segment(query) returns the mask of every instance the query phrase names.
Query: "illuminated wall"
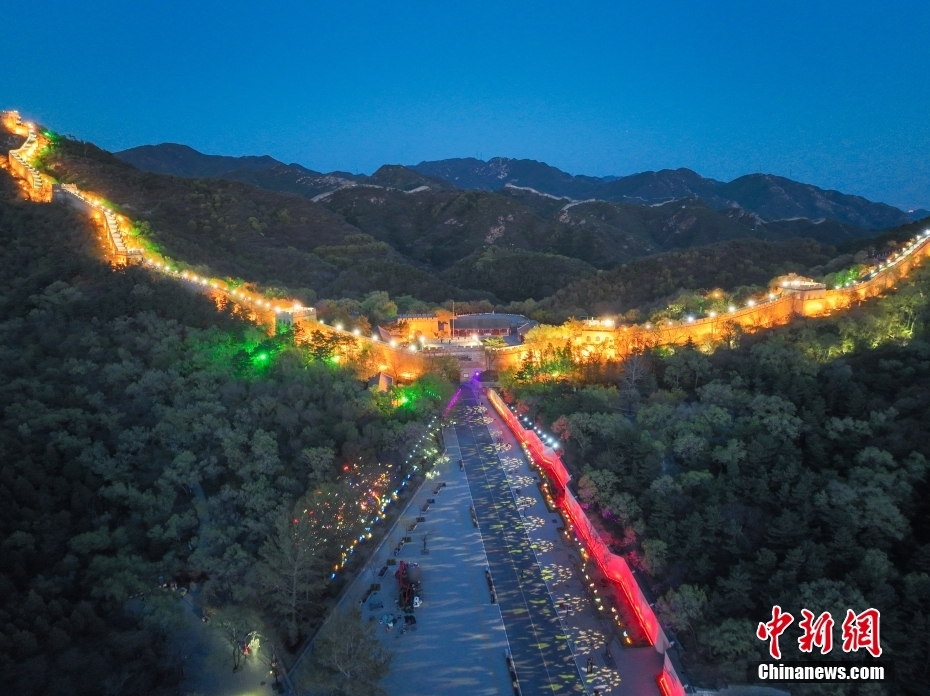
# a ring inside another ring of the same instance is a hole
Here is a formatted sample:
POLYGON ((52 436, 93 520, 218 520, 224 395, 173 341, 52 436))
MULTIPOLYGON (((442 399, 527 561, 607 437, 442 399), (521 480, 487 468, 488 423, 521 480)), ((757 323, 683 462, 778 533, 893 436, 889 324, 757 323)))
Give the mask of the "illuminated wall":
POLYGON ((125 218, 121 221, 119 216, 111 210, 95 201, 72 185, 55 185, 51 188, 53 201, 63 203, 79 210, 89 215, 102 228, 111 253, 116 263, 122 265, 130 263, 142 263, 143 255, 141 249, 132 248, 127 245, 122 229, 128 222, 125 218))
MULTIPOLYGON (((498 413, 518 439, 528 448, 534 461, 543 468, 556 487, 558 505, 575 533, 606 578, 610 579, 619 588, 637 619, 644 634, 659 653, 665 654, 670 645, 653 610, 649 604, 625 559, 613 553, 602 539, 568 486, 570 475, 561 460, 552 449, 545 446, 534 431, 525 429, 494 389, 488 389, 488 398, 498 413)), ((684 695, 684 689, 667 655, 662 673, 655 677, 664 694, 684 695)))
POLYGON ((40 172, 29 164, 43 144, 39 137, 30 129, 27 139, 20 148, 9 151, 9 163, 11 172, 24 182, 24 190, 30 199, 37 202, 50 202, 52 198, 52 183, 50 178, 40 172))
MULTIPOLYGON (((698 346, 725 340, 735 327, 748 333, 789 323, 795 316, 816 317, 847 309, 860 301, 879 296, 892 289, 930 254, 930 236, 917 243, 911 252, 879 271, 871 278, 849 287, 837 289, 787 290, 770 299, 764 299, 734 311, 687 321, 672 321, 656 325, 623 326, 615 328, 582 329, 568 340, 583 358, 587 352, 599 352, 606 360, 622 359, 634 351, 662 345, 684 345, 690 341, 698 346)), ((542 349, 542 345, 526 344, 493 350, 497 369, 519 368, 525 358, 533 348, 542 349)))

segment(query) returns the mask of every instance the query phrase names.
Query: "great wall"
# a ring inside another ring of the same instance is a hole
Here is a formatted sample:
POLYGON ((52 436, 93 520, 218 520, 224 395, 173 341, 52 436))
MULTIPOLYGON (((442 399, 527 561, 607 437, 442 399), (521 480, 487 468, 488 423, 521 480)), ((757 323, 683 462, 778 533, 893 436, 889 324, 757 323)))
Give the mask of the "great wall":
MULTIPOLYGON (((773 286, 765 296, 750 300, 742 307, 731 306, 728 311, 680 321, 666 321, 661 323, 617 326, 610 320, 591 320, 579 322, 578 328, 564 337, 564 341, 571 344, 583 359, 590 354, 597 354, 609 360, 622 360, 631 353, 658 346, 684 345, 690 342, 697 346, 720 343, 736 330, 749 333, 786 324, 798 317, 820 317, 846 310, 862 301, 879 296, 892 289, 930 254, 930 230, 913 239, 891 257, 865 274, 862 279, 840 288, 828 289, 817 283, 809 283, 807 279, 787 280, 781 285, 773 286)), ((497 369, 518 368, 533 351, 542 347, 530 341, 521 345, 494 349, 497 369)))
POLYGON ((272 333, 284 327, 292 329, 297 343, 309 343, 314 332, 343 338, 340 358, 347 360, 362 358, 370 376, 382 371, 402 380, 411 380, 431 369, 431 356, 424 355, 414 346, 400 346, 378 340, 377 336, 368 337, 317 321, 314 310, 291 300, 270 299, 234 286, 222 279, 202 277, 157 254, 149 253, 131 241, 132 222, 125 216, 115 211, 102 199, 73 185, 56 183, 32 164, 38 154, 49 145, 49 139, 32 124, 23 122, 17 111, 4 111, 0 117, 0 123, 7 131, 27 138, 21 147, 9 151, 9 169, 19 182, 25 198, 34 202, 46 203, 55 202, 66 204, 88 214, 98 226, 107 244, 110 259, 116 267, 139 262, 153 271, 172 278, 210 296, 218 307, 234 304, 252 321, 264 326, 272 333))
MULTIPOLYGON (((297 343, 310 342, 313 332, 339 337, 343 359, 364 358, 358 368, 367 378, 383 371, 395 379, 410 380, 433 368, 435 358, 445 355, 461 362, 461 379, 468 379, 473 372, 491 365, 498 370, 518 367, 546 345, 530 336, 528 342, 506 347, 454 346, 449 343, 424 347, 414 342, 380 340, 378 333, 368 336, 317 321, 314 310, 291 300, 271 299, 221 279, 202 277, 155 253, 148 252, 131 242, 132 222, 97 196, 68 184, 58 184, 32 164, 50 141, 34 124, 22 122, 17 111, 4 111, 0 117, 0 122, 7 131, 27 138, 20 147, 9 151, 9 170, 19 181, 25 197, 34 202, 61 202, 87 213, 100 227, 114 265, 139 263, 211 295, 218 307, 231 303, 242 309, 247 317, 274 332, 283 326, 293 329, 297 343)), ((558 339, 559 345, 571 345, 581 361, 591 356, 610 361, 622 361, 626 356, 649 347, 694 344, 699 346, 723 341, 734 331, 751 332, 786 324, 795 318, 823 316, 848 309, 855 304, 880 295, 892 288, 930 253, 930 231, 925 231, 857 280, 832 290, 806 279, 788 280, 771 288, 767 295, 751 300, 741 307, 730 306, 727 311, 676 321, 617 326, 612 320, 591 320, 567 323, 558 339)))

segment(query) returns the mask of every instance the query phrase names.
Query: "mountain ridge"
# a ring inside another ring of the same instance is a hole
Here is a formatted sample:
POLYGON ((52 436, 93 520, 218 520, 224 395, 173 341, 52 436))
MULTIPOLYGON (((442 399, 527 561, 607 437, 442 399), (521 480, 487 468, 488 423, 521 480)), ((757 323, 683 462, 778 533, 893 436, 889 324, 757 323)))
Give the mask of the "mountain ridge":
POLYGON ((622 177, 573 175, 537 160, 496 157, 486 161, 474 158, 456 158, 421 162, 413 166, 385 165, 369 176, 339 172, 321 173, 294 163, 286 164, 267 155, 236 157, 203 154, 187 146, 167 143, 141 146, 115 153, 117 157, 145 171, 188 177, 212 177, 238 180, 271 190, 294 193, 313 199, 347 187, 364 184, 411 191, 422 187, 500 192, 508 186, 532 190, 540 194, 577 201, 598 200, 637 205, 654 206, 695 197, 717 211, 739 207, 766 222, 790 221, 803 218, 814 222, 825 219, 872 230, 887 229, 914 221, 927 211, 906 212, 887 204, 771 174, 753 173, 725 182, 703 176, 688 168, 649 170, 622 177))
POLYGON ((748 174, 727 182, 704 177, 688 168, 664 169, 611 178, 571 175, 539 161, 494 158, 488 162, 467 158, 421 162, 411 168, 474 188, 496 191, 508 185, 534 189, 541 193, 578 199, 592 199, 643 205, 656 205, 696 196, 714 209, 721 210, 732 207, 740 207, 769 222, 798 218, 818 219, 825 218, 870 229, 885 229, 913 221, 913 216, 893 206, 855 195, 822 188, 775 175, 760 173, 748 174))
MULTIPOLYGON (((294 296, 308 303, 319 297, 360 298, 372 290, 429 302, 447 301, 527 302, 558 313, 576 314, 584 304, 604 302, 600 295, 613 290, 597 280, 605 272, 614 284, 618 266, 649 269, 663 261, 636 261, 673 251, 666 259, 699 259, 708 245, 721 244, 708 260, 741 278, 745 259, 738 252, 745 244, 758 255, 784 257, 796 247, 862 243, 875 234, 863 227, 825 220, 817 224, 805 218, 768 224, 740 206, 715 209, 697 196, 651 205, 596 200, 578 201, 511 184, 496 192, 455 188, 447 180, 398 165, 386 165, 370 176, 319 172, 269 159, 209 157, 202 162, 191 148, 169 148, 168 166, 185 165, 187 173, 234 166, 224 177, 186 177, 146 172, 89 143, 60 138, 45 165, 56 178, 99 193, 131 216, 153 247, 183 259, 199 272, 246 279, 273 288, 288 287, 294 296), (544 305, 540 302, 570 286, 577 287, 544 305)), ((703 263, 696 261, 684 276, 675 274, 657 289, 692 286, 703 263)), ((672 183, 687 191, 707 181, 695 173, 683 170, 672 183)), ((647 174, 626 186, 659 188, 648 195, 664 195, 662 178, 647 174)))

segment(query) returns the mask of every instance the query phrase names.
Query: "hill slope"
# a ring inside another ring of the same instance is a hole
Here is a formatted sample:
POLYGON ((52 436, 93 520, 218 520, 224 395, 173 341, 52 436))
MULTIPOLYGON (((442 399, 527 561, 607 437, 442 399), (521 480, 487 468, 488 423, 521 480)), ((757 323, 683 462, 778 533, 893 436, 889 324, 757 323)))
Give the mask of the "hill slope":
POLYGON ((910 214, 885 204, 767 174, 750 174, 726 183, 704 177, 687 168, 649 171, 622 177, 597 177, 569 174, 545 163, 526 159, 493 158, 488 161, 466 158, 422 162, 414 166, 386 165, 370 176, 347 174, 343 172, 319 173, 296 164, 284 164, 270 157, 227 157, 203 154, 183 145, 165 144, 154 146, 143 146, 116 153, 119 158, 147 171, 190 177, 218 177, 235 179, 273 190, 292 192, 312 198, 355 184, 367 184, 410 191, 424 186, 440 190, 455 188, 496 192, 509 187, 518 187, 557 197, 579 200, 592 199, 646 206, 658 205, 687 198, 698 198, 714 210, 741 208, 767 222, 806 218, 813 221, 828 220, 867 229, 885 229, 911 222, 918 213, 910 214))
POLYGON ((367 264, 368 276, 378 278, 383 287, 370 287, 396 293, 413 285, 423 299, 437 301, 456 296, 455 289, 416 267, 388 245, 375 243, 341 218, 302 196, 265 190, 242 182, 219 179, 187 179, 144 172, 89 144, 86 148, 63 138, 49 164, 51 171, 61 180, 101 194, 144 225, 146 236, 170 255, 222 275, 238 277, 272 286, 287 285, 304 298, 361 292, 357 283, 340 280, 356 264, 367 264))
POLYGON ((173 175, 186 178, 221 178, 242 181, 271 190, 294 193, 310 198, 348 186, 362 184, 410 191, 425 186, 437 189, 455 188, 454 184, 400 165, 384 165, 370 176, 350 174, 346 172, 321 173, 295 163, 285 164, 269 156, 254 156, 234 157, 204 154, 184 145, 165 143, 158 145, 145 145, 114 153, 117 158, 147 172, 173 175))
POLYGON ((425 174, 441 177, 461 188, 491 191, 496 191, 508 184, 531 188, 557 196, 565 196, 578 199, 592 197, 592 192, 612 178, 607 178, 571 175, 547 164, 533 160, 525 159, 519 160, 496 157, 486 162, 473 158, 459 158, 420 163, 412 168, 425 174))

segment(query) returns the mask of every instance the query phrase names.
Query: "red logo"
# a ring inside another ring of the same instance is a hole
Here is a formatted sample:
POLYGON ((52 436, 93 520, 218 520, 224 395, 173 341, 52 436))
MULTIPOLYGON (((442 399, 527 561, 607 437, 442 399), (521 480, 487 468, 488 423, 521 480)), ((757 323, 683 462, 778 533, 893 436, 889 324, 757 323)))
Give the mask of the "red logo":
MULTIPOLYGON (((876 609, 870 608, 859 614, 848 608, 842 627, 842 650, 847 653, 865 649, 874 657, 880 657, 882 653, 880 642, 880 612, 876 609)), ((811 653, 815 647, 820 648, 820 654, 829 654, 833 647, 833 629, 835 622, 830 612, 824 612, 815 618, 815 614, 806 608, 801 610, 802 618, 798 624, 802 631, 798 643, 800 652, 811 653)), ((759 639, 770 641, 769 652, 773 659, 782 659, 778 639, 795 619, 790 613, 783 612, 780 606, 776 605, 772 609, 772 618, 769 622, 759 623, 756 634, 759 639)))
POLYGON ((798 625, 804 631, 798 641, 800 651, 808 653, 812 652, 814 646, 820 647, 821 654, 827 654, 832 651, 833 643, 832 631, 834 624, 834 620, 829 612, 824 612, 814 620, 814 613, 806 609, 802 609, 802 619, 798 625))
POLYGON ((772 620, 765 623, 759 623, 757 630, 757 637, 761 640, 770 640, 769 651, 771 656, 775 659, 781 659, 781 654, 778 641, 779 637, 794 620, 794 617, 789 613, 783 613, 780 606, 774 605, 772 611, 772 620))
POLYGON ((842 626, 843 642, 842 646, 843 652, 855 652, 864 647, 873 657, 878 657, 883 653, 879 641, 879 632, 880 612, 873 607, 857 615, 849 608, 842 626))

